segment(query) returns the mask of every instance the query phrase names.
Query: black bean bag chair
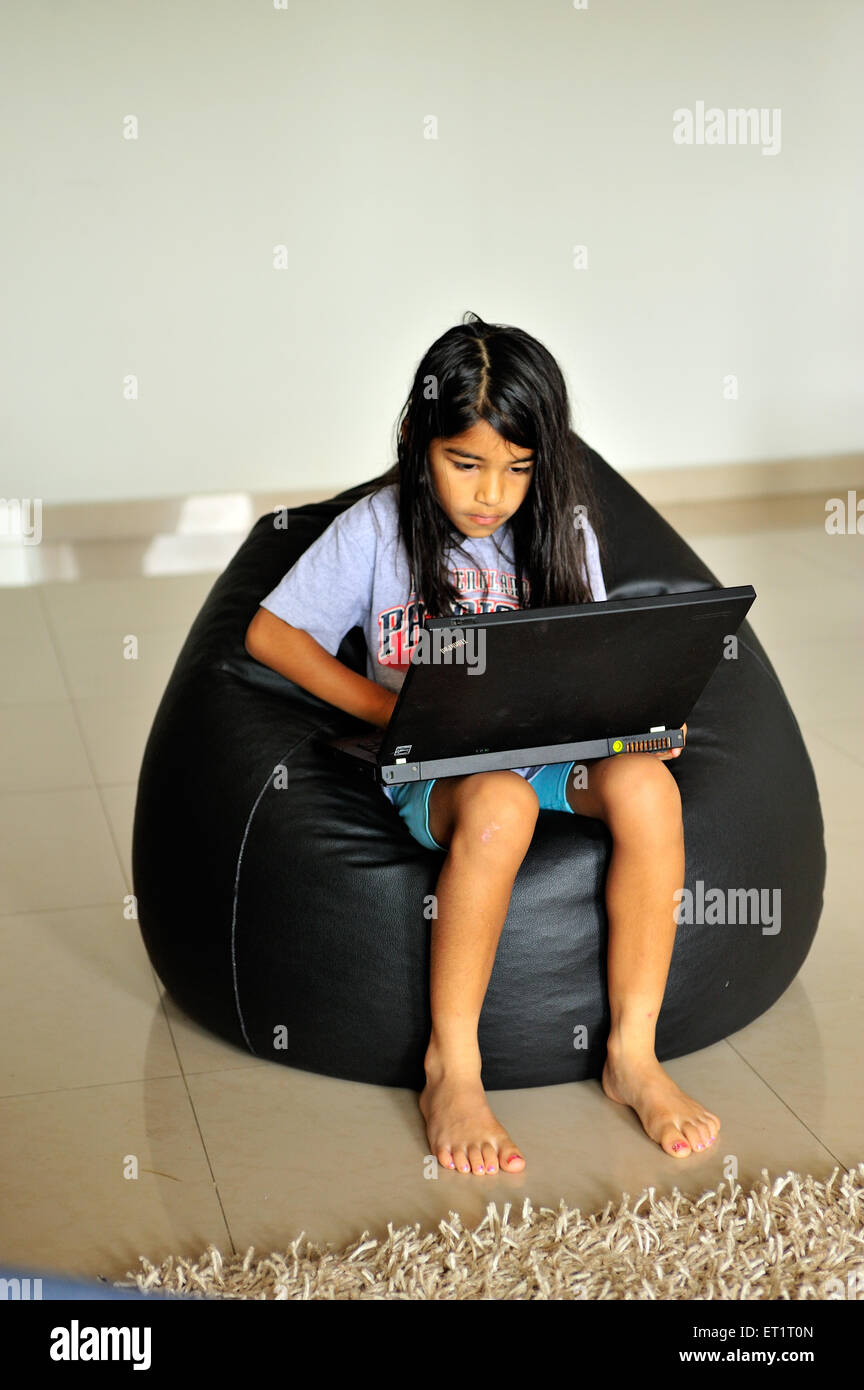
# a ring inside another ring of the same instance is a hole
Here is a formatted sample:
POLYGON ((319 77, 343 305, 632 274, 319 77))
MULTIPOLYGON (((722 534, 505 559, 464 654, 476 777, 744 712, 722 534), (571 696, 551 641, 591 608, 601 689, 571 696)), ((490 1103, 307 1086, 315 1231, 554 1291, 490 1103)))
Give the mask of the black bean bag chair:
MULTIPOLYGON (((138 785, 133 837, 133 874, 140 928, 154 969, 179 1007, 211 1032, 258 1056, 310 1071, 372 1083, 421 1089, 428 1030, 429 903, 444 856, 420 847, 378 787, 340 766, 321 745, 321 736, 355 731, 358 722, 254 660, 245 652, 244 634, 260 600, 337 515, 370 488, 366 483, 326 501, 292 509, 285 527, 262 515, 208 596, 176 661, 147 742, 138 785)), ((721 662, 688 720, 688 747, 669 767, 683 794, 687 891, 767 890, 767 901, 781 904, 781 918, 767 932, 758 922, 713 920, 710 911, 681 916, 657 1035, 657 1056, 666 1060, 713 1044, 758 1018, 787 989, 807 955, 821 913, 825 872, 823 822, 812 767, 785 692, 748 622, 739 629, 739 658, 721 662)), ((493 1089, 568 1082, 601 1075, 608 1029, 604 881, 612 841, 602 822, 565 813, 543 812, 517 878, 479 1025, 484 1085, 493 1089)), ((623 478, 586 445, 585 457, 610 537, 605 574, 610 599, 717 587, 718 581, 683 540, 623 478)), ((365 675, 363 634, 355 628, 342 643, 339 658, 365 675)), ((744 573, 725 582, 748 583, 744 573)))

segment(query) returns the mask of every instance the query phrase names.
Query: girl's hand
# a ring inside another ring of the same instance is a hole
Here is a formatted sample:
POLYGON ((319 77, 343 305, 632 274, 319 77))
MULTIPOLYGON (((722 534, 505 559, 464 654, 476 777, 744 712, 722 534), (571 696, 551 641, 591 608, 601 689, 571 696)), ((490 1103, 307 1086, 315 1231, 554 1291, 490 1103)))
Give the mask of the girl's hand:
MULTIPOLYGON (((662 760, 670 760, 679 757, 684 750, 683 747, 680 749, 674 749, 664 752, 655 753, 655 756, 662 760)), ((684 739, 684 744, 686 747, 686 736, 687 726, 685 722, 682 726, 682 731, 684 739)))

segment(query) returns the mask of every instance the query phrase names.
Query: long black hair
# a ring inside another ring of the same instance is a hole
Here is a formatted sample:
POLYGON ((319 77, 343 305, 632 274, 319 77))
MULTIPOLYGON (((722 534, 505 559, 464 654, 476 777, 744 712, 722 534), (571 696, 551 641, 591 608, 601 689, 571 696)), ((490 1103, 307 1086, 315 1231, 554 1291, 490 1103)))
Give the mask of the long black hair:
POLYGON ((533 452, 535 461, 529 488, 517 512, 510 518, 520 607, 547 607, 593 600, 588 581, 585 532, 576 522, 576 507, 581 506, 597 537, 602 566, 604 547, 598 507, 581 460, 582 442, 571 428, 568 393, 561 370, 552 355, 538 340, 516 327, 487 323, 471 312, 434 342, 421 360, 396 426, 397 463, 371 484, 370 491, 398 482, 399 530, 409 558, 416 594, 423 602, 427 616, 445 616, 460 597, 449 578, 444 558, 450 544, 465 542, 438 502, 427 455, 431 440, 456 437, 483 419, 506 441, 533 452))

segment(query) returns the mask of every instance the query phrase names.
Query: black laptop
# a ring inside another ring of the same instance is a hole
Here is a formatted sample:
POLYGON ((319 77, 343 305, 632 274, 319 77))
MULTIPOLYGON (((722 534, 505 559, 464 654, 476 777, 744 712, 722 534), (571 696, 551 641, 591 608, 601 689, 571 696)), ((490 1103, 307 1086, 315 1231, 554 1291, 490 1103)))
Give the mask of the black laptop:
POLYGON ((756 596, 752 585, 537 609, 519 609, 428 620, 421 632, 386 730, 364 724, 364 732, 326 741, 336 756, 380 782, 392 784, 477 772, 683 747, 682 727, 720 661, 735 649, 730 643, 756 596))

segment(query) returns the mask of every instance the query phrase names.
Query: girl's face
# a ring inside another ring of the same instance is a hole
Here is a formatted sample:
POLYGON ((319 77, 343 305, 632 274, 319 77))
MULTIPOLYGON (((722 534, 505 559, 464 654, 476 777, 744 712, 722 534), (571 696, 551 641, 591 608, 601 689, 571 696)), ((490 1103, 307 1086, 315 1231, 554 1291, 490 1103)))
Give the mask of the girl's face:
POLYGON ((486 421, 480 421, 463 433, 446 439, 436 438, 430 442, 428 456, 438 502, 452 523, 467 537, 480 537, 490 535, 518 510, 530 487, 534 469, 532 452, 505 441, 486 421))

